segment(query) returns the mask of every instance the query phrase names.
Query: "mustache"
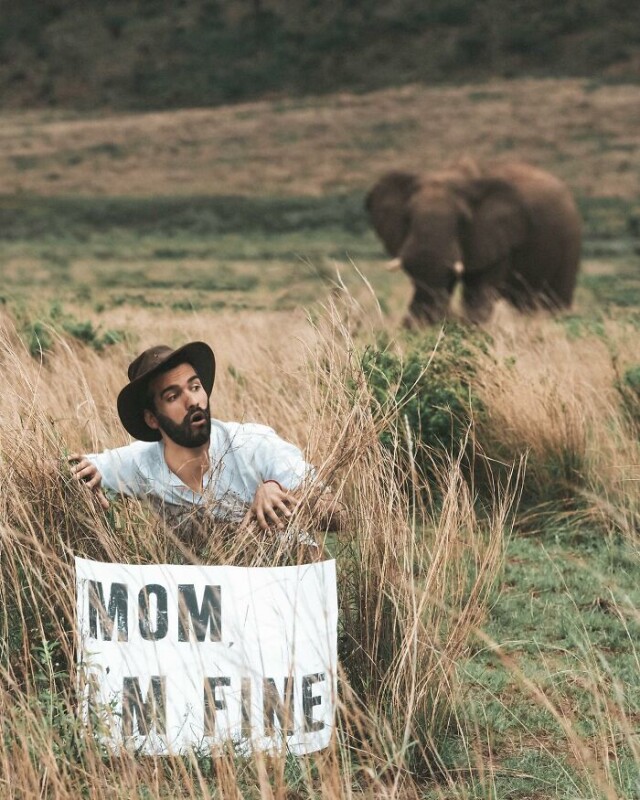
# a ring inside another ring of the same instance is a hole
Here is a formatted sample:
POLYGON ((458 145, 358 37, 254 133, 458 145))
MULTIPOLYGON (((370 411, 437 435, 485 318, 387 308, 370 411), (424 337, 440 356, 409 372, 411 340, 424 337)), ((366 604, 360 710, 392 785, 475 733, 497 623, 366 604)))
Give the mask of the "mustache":
POLYGON ((209 420, 210 416, 210 412, 208 408, 203 408, 198 406, 194 406, 188 410, 183 420, 182 425, 187 425, 191 423, 196 416, 202 415, 202 419, 209 420))

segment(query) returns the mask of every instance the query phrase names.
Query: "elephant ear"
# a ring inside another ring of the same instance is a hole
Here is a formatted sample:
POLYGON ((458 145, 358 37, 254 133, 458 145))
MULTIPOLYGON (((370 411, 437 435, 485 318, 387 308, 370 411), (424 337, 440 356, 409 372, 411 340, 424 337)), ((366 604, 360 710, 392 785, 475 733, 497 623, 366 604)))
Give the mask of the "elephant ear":
POLYGON ((409 201, 419 187, 418 177, 412 173, 400 171, 393 171, 382 176, 369 192, 366 199, 366 208, 370 216, 374 228, 391 256, 397 256, 404 242, 410 226, 409 201))
POLYGON ((471 271, 482 271, 507 258, 511 252, 524 243, 528 235, 529 221, 524 206, 515 189, 505 181, 494 179, 477 179, 468 184, 462 191, 464 209, 461 235, 465 257, 465 268, 471 271))

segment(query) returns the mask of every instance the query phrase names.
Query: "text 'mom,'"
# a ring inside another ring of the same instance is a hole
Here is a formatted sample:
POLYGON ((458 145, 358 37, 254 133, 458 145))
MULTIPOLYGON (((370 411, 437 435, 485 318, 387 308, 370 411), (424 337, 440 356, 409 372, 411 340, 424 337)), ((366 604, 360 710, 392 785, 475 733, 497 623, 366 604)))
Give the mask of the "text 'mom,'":
POLYGON ((78 661, 85 721, 105 746, 115 754, 125 750, 156 755, 179 753, 194 749, 216 750, 231 742, 242 751, 285 749, 300 756, 328 746, 334 727, 337 681, 337 601, 335 560, 285 567, 257 567, 111 564, 76 558, 78 661))

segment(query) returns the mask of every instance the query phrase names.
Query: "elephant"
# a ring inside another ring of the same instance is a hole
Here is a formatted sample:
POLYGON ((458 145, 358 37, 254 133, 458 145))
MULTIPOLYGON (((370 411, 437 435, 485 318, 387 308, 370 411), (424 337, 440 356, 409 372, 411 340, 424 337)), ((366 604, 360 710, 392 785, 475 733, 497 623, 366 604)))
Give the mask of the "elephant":
POLYGON ((553 310, 571 306, 580 261, 581 239, 581 220, 570 191, 563 182, 548 172, 522 162, 494 162, 480 166, 471 161, 450 169, 423 176, 409 172, 391 171, 381 177, 367 194, 366 205, 373 226, 393 260, 388 267, 403 269, 413 282, 414 292, 405 322, 408 327, 440 320, 446 315, 455 285, 461 281, 464 314, 470 322, 480 323, 489 319, 495 298, 502 297, 522 312, 542 307, 553 310))

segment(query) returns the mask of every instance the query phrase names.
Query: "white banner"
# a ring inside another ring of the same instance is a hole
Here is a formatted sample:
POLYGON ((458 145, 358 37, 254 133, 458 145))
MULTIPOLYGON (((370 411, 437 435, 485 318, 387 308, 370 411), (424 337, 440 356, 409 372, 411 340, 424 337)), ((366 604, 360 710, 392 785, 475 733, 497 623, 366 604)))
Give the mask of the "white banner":
POLYGON ((252 568, 225 566, 161 565, 137 566, 96 562, 76 557, 78 657, 83 694, 83 715, 95 734, 114 754, 124 749, 155 755, 221 748, 231 742, 241 751, 286 749, 295 754, 311 753, 328 746, 334 724, 337 684, 337 602, 335 560, 290 567, 252 568))

